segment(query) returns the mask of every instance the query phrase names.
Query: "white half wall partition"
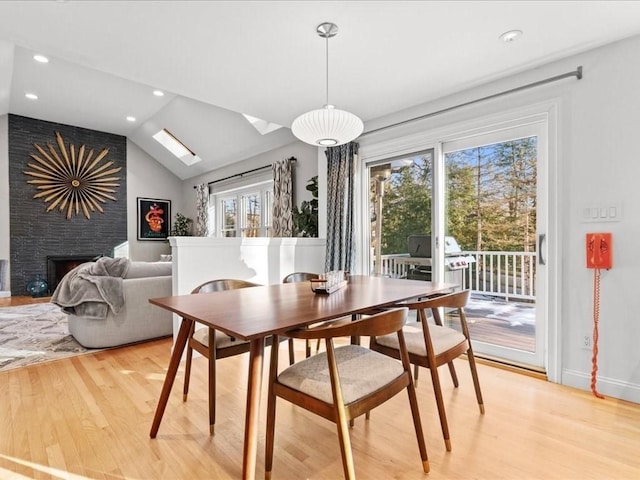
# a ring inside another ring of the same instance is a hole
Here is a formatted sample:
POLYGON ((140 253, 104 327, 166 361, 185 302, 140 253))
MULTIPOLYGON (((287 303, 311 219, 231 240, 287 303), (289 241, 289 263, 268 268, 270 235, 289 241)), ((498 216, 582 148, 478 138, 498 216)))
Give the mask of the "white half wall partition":
MULTIPOLYGON (((245 280, 260 284, 280 284, 286 275, 298 271, 320 273, 324 271, 326 240, 315 238, 223 238, 195 237, 168 237, 171 247, 173 267, 173 295, 190 294, 195 287, 209 280, 230 278, 245 280)), ((174 339, 177 334, 179 326, 179 318, 174 315, 174 339)))

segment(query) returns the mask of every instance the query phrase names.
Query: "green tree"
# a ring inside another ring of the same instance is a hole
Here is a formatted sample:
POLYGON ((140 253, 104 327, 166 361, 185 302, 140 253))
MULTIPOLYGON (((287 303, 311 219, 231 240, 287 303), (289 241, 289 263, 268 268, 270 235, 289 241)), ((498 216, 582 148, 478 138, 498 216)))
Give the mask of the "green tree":
MULTIPOLYGON (((494 251, 535 251, 536 209, 536 180, 537 142, 535 137, 531 137, 447 153, 445 158, 446 172, 446 234, 455 237, 463 250, 494 251)), ((429 234, 431 229, 433 169, 431 154, 413 156, 411 165, 393 169, 389 178, 386 182, 383 201, 382 238, 381 248, 382 254, 403 253, 407 251, 407 237, 412 234, 429 234)), ((371 212, 374 223, 376 212, 371 212)), ((372 182, 372 200, 375 187, 372 182)))
POLYGON ((427 234, 431 233, 432 164, 430 156, 417 156, 410 165, 401 167, 393 170, 391 175, 384 185, 382 232, 381 254, 387 254, 407 252, 407 240, 409 235, 418 234, 427 234))

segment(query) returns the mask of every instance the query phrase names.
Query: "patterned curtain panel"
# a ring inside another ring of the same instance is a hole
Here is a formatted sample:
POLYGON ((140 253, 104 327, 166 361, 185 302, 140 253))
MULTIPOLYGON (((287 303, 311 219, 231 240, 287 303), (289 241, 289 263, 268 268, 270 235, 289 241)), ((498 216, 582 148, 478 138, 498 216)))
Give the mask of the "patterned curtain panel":
POLYGON ((291 237, 293 228, 292 219, 292 178, 291 163, 292 159, 285 159, 273 163, 274 188, 271 233, 271 237, 291 237))
POLYGON ((327 148, 325 153, 328 161, 327 210, 327 235, 325 271, 338 270, 352 271, 354 263, 354 241, 353 237, 354 209, 354 158, 357 154, 358 144, 353 142, 339 146, 327 148))
POLYGON ((209 190, 208 185, 203 183, 198 185, 195 187, 196 193, 196 209, 195 236, 200 236, 204 237, 208 236, 208 204, 209 190))

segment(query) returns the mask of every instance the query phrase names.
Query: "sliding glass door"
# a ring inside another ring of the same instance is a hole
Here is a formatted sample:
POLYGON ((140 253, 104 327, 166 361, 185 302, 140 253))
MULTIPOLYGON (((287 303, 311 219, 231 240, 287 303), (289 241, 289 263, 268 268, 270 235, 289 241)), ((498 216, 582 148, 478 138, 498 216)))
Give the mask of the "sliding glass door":
POLYGON ((540 370, 545 370, 546 312, 546 268, 539 248, 544 248, 547 229, 546 158, 546 122, 538 121, 480 132, 462 139, 439 142, 432 148, 366 163, 369 211, 368 236, 369 256, 368 269, 371 274, 428 281, 445 281, 473 291, 468 308, 475 350, 478 354, 540 370))
POLYGON ((545 301, 546 269, 540 256, 538 239, 544 239, 546 224, 544 182, 539 181, 546 173, 544 126, 541 122, 478 135, 460 140, 446 142, 441 146, 444 178, 444 235, 455 235, 471 260, 464 272, 464 286, 473 290, 467 313, 471 320, 472 337, 476 353, 543 370, 546 333, 546 316, 545 301))

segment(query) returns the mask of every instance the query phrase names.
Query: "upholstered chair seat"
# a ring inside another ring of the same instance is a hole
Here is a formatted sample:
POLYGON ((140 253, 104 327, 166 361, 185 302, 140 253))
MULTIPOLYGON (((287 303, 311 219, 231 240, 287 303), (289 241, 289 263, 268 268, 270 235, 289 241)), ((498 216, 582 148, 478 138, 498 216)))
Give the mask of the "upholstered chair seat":
MULTIPOLYGON (((356 345, 349 345, 335 349, 336 363, 340 365, 340 373, 342 394, 345 404, 350 404, 360 399, 364 396, 383 387, 402 375, 404 371, 402 364, 396 360, 363 347, 356 345)), ((297 363, 290 367, 278 376, 279 383, 330 404, 333 400, 326 352, 322 352, 297 363)))
MULTIPOLYGON (((466 341, 465 335, 454 329, 445 327, 433 328, 430 331, 434 353, 443 352, 448 351, 466 341)), ((410 354, 423 356, 427 355, 422 323, 416 322, 407 324, 404 328, 405 339, 407 344, 407 349, 410 354)), ((376 338, 377 343, 381 345, 393 348, 398 348, 397 336, 393 335, 387 335, 376 338)))
MULTIPOLYGON (((227 335, 222 332, 215 330, 215 347, 218 349, 222 349, 227 348, 232 346, 236 346, 250 343, 247 341, 245 341, 234 338, 227 335)), ((192 338, 206 347, 210 346, 209 345, 209 328, 201 328, 194 331, 192 338)))

